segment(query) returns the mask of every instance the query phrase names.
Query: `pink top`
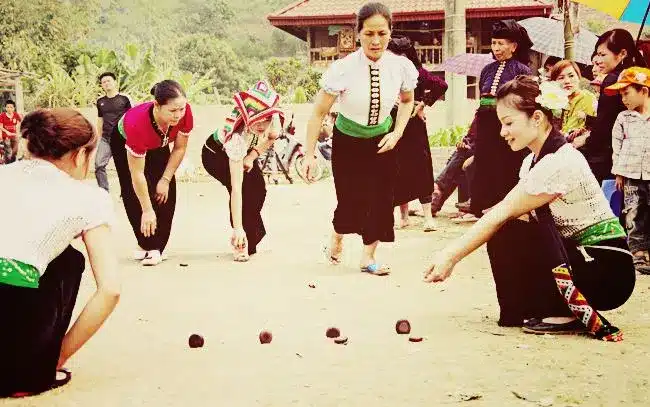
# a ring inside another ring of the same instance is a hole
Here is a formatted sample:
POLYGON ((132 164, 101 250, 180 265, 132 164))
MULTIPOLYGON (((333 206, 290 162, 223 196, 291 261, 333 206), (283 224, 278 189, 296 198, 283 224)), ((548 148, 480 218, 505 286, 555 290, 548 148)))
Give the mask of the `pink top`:
POLYGON ((126 150, 135 157, 145 157, 148 150, 156 149, 165 146, 169 143, 174 141, 179 132, 188 133, 193 129, 193 117, 190 104, 187 104, 185 114, 178 124, 170 127, 166 138, 158 132, 153 115, 153 102, 146 102, 129 109, 118 122, 118 129, 120 133, 126 140, 126 150))

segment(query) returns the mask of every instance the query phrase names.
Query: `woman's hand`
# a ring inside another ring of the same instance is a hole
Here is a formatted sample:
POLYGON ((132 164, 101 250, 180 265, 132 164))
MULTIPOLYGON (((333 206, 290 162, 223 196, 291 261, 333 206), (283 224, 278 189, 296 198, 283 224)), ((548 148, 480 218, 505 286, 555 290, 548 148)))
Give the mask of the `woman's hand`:
POLYGON ((378 154, 380 154, 394 149, 402 135, 394 132, 386 134, 378 144, 379 149, 378 154))
POLYGON ((619 175, 616 175, 616 179, 615 181, 616 185, 616 189, 619 191, 623 191, 624 189, 624 177, 619 175))
POLYGON ((312 156, 306 155, 302 159, 302 170, 304 173, 304 179, 309 183, 313 182, 315 177, 314 177, 316 170, 316 158, 312 156))
POLYGON ((467 160, 465 160, 462 166, 462 170, 466 171, 468 167, 472 165, 474 161, 474 156, 470 156, 467 160))
POLYGON ((425 272, 424 277, 424 281, 428 283, 435 282, 441 282, 447 279, 451 274, 456 263, 453 260, 452 256, 442 251, 436 258, 432 264, 425 272))
POLYGON ((259 156, 256 150, 252 150, 243 160, 243 167, 245 172, 250 172, 254 165, 255 161, 259 156))
POLYGON ((162 204, 166 203, 168 199, 169 189, 169 181, 165 178, 161 178, 157 184, 156 188, 156 192, 155 199, 158 204, 162 204))
POLYGON ((157 225, 157 218, 155 213, 153 209, 148 210, 143 212, 141 219, 141 232, 145 237, 149 237, 154 235, 156 231, 157 225))
POLYGON ((577 136, 572 140, 572 144, 575 148, 579 148, 585 145, 587 137, 588 138, 590 134, 591 133, 586 132, 577 136))
POLYGON ((425 119, 424 112, 425 103, 423 101, 419 101, 421 102, 418 102, 414 109, 413 113, 412 113, 411 117, 415 117, 417 115, 420 119, 424 120, 425 119))
POLYGON ((231 244, 234 248, 238 250, 242 250, 247 247, 247 239, 245 231, 241 228, 234 228, 232 234, 231 240, 231 244))

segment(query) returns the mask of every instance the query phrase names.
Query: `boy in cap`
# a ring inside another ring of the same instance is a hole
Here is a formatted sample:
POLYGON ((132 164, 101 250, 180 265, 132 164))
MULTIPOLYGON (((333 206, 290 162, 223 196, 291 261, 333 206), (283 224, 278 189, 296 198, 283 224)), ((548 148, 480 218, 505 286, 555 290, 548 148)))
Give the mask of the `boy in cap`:
POLYGON ((638 67, 631 67, 622 71, 617 82, 605 89, 605 94, 612 95, 617 92, 621 94, 623 104, 629 109, 619 113, 612 132, 613 160, 612 172, 616 177, 617 189, 624 191, 626 226, 628 234, 628 244, 633 255, 636 269, 643 274, 650 274, 650 263, 647 257, 647 252, 650 247, 650 69, 638 67))

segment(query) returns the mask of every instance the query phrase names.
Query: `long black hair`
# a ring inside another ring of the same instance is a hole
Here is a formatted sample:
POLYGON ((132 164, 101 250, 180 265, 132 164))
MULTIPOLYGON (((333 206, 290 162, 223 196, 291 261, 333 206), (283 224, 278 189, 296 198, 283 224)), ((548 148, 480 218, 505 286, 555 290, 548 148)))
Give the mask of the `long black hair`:
POLYGON ((398 55, 402 55, 409 59, 415 66, 418 70, 422 67, 422 63, 412 42, 409 37, 403 36, 394 36, 390 41, 388 45, 388 50, 398 55))
POLYGON ((623 29, 612 29, 602 34, 596 42, 594 54, 596 54, 599 46, 605 44, 610 51, 615 54, 619 54, 625 49, 628 55, 617 65, 622 69, 626 69, 632 66, 647 67, 646 61, 638 50, 634 39, 628 31, 623 29))

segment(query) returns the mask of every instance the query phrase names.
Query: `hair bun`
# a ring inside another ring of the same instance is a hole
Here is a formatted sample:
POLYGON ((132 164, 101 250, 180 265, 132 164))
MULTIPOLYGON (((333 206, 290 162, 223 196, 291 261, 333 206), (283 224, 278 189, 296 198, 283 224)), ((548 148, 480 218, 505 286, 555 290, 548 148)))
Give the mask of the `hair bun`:
POLYGON ((154 96, 155 96, 157 87, 158 87, 159 82, 155 84, 154 84, 150 90, 150 94, 154 96))

